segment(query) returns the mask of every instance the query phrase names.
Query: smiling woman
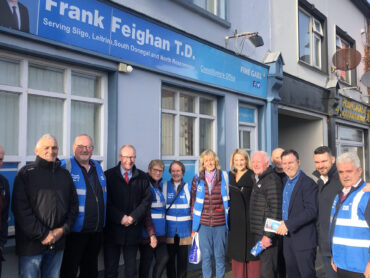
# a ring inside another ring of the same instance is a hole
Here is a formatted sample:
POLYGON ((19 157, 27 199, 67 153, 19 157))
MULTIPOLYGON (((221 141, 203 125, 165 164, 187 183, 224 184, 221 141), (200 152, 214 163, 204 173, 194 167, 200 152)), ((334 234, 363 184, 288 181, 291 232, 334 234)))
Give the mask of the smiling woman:
POLYGON ((216 277, 224 277, 225 271, 225 261, 226 245, 228 225, 229 195, 229 191, 228 178, 226 173, 222 173, 219 163, 219 159, 214 151, 210 150, 205 150, 200 157, 200 166, 199 177, 195 176, 193 179, 191 192, 192 194, 192 211, 193 217, 192 230, 192 234, 199 233, 200 250, 202 255, 202 269, 203 277, 208 278, 212 278, 212 257, 215 257, 216 267, 216 277))
POLYGON ((186 277, 187 271, 188 247, 191 243, 191 225, 190 202, 190 186, 184 182, 183 177, 185 173, 185 167, 183 163, 179 161, 173 161, 170 165, 171 180, 163 183, 162 190, 164 196, 166 200, 166 215, 167 237, 167 244, 169 259, 167 266, 167 278, 186 277))

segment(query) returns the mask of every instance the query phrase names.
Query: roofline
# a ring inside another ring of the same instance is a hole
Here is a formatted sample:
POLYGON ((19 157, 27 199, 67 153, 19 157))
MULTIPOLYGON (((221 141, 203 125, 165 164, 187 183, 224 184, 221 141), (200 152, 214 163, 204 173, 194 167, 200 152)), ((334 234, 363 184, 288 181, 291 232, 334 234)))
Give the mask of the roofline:
POLYGON ((368 18, 370 18, 370 5, 367 0, 351 0, 351 1, 364 15, 368 18))

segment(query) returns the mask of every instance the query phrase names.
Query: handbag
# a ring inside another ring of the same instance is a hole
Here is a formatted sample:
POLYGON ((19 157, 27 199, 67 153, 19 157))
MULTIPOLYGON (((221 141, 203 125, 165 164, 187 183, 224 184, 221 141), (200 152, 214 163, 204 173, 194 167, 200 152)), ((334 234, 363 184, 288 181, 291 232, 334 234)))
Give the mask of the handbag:
POLYGON ((196 264, 198 264, 201 260, 201 254, 199 244, 199 236, 197 232, 193 235, 191 248, 189 254, 189 263, 196 264))

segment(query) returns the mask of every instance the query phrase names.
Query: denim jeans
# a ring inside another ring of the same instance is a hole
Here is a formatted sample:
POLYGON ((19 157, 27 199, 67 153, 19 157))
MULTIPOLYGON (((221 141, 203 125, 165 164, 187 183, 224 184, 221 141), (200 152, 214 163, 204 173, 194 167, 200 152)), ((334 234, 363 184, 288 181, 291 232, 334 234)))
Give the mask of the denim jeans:
POLYGON ((225 275, 225 259, 227 236, 227 231, 225 225, 212 227, 210 226, 201 225, 199 229, 199 239, 201 255, 203 278, 212 278, 212 257, 214 257, 216 265, 216 278, 223 278, 225 275))
POLYGON ((61 265, 63 256, 63 250, 47 250, 39 255, 31 256, 19 256, 19 277, 22 278, 59 278, 61 265))

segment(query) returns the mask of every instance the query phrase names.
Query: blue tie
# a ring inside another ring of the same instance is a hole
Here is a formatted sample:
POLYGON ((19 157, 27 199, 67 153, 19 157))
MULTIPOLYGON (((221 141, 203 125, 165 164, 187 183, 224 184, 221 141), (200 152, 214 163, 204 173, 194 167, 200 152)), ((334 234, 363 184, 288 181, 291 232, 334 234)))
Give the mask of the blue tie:
POLYGON ((14 26, 15 26, 17 30, 19 30, 18 17, 16 11, 16 6, 12 6, 13 12, 13 16, 14 26))

